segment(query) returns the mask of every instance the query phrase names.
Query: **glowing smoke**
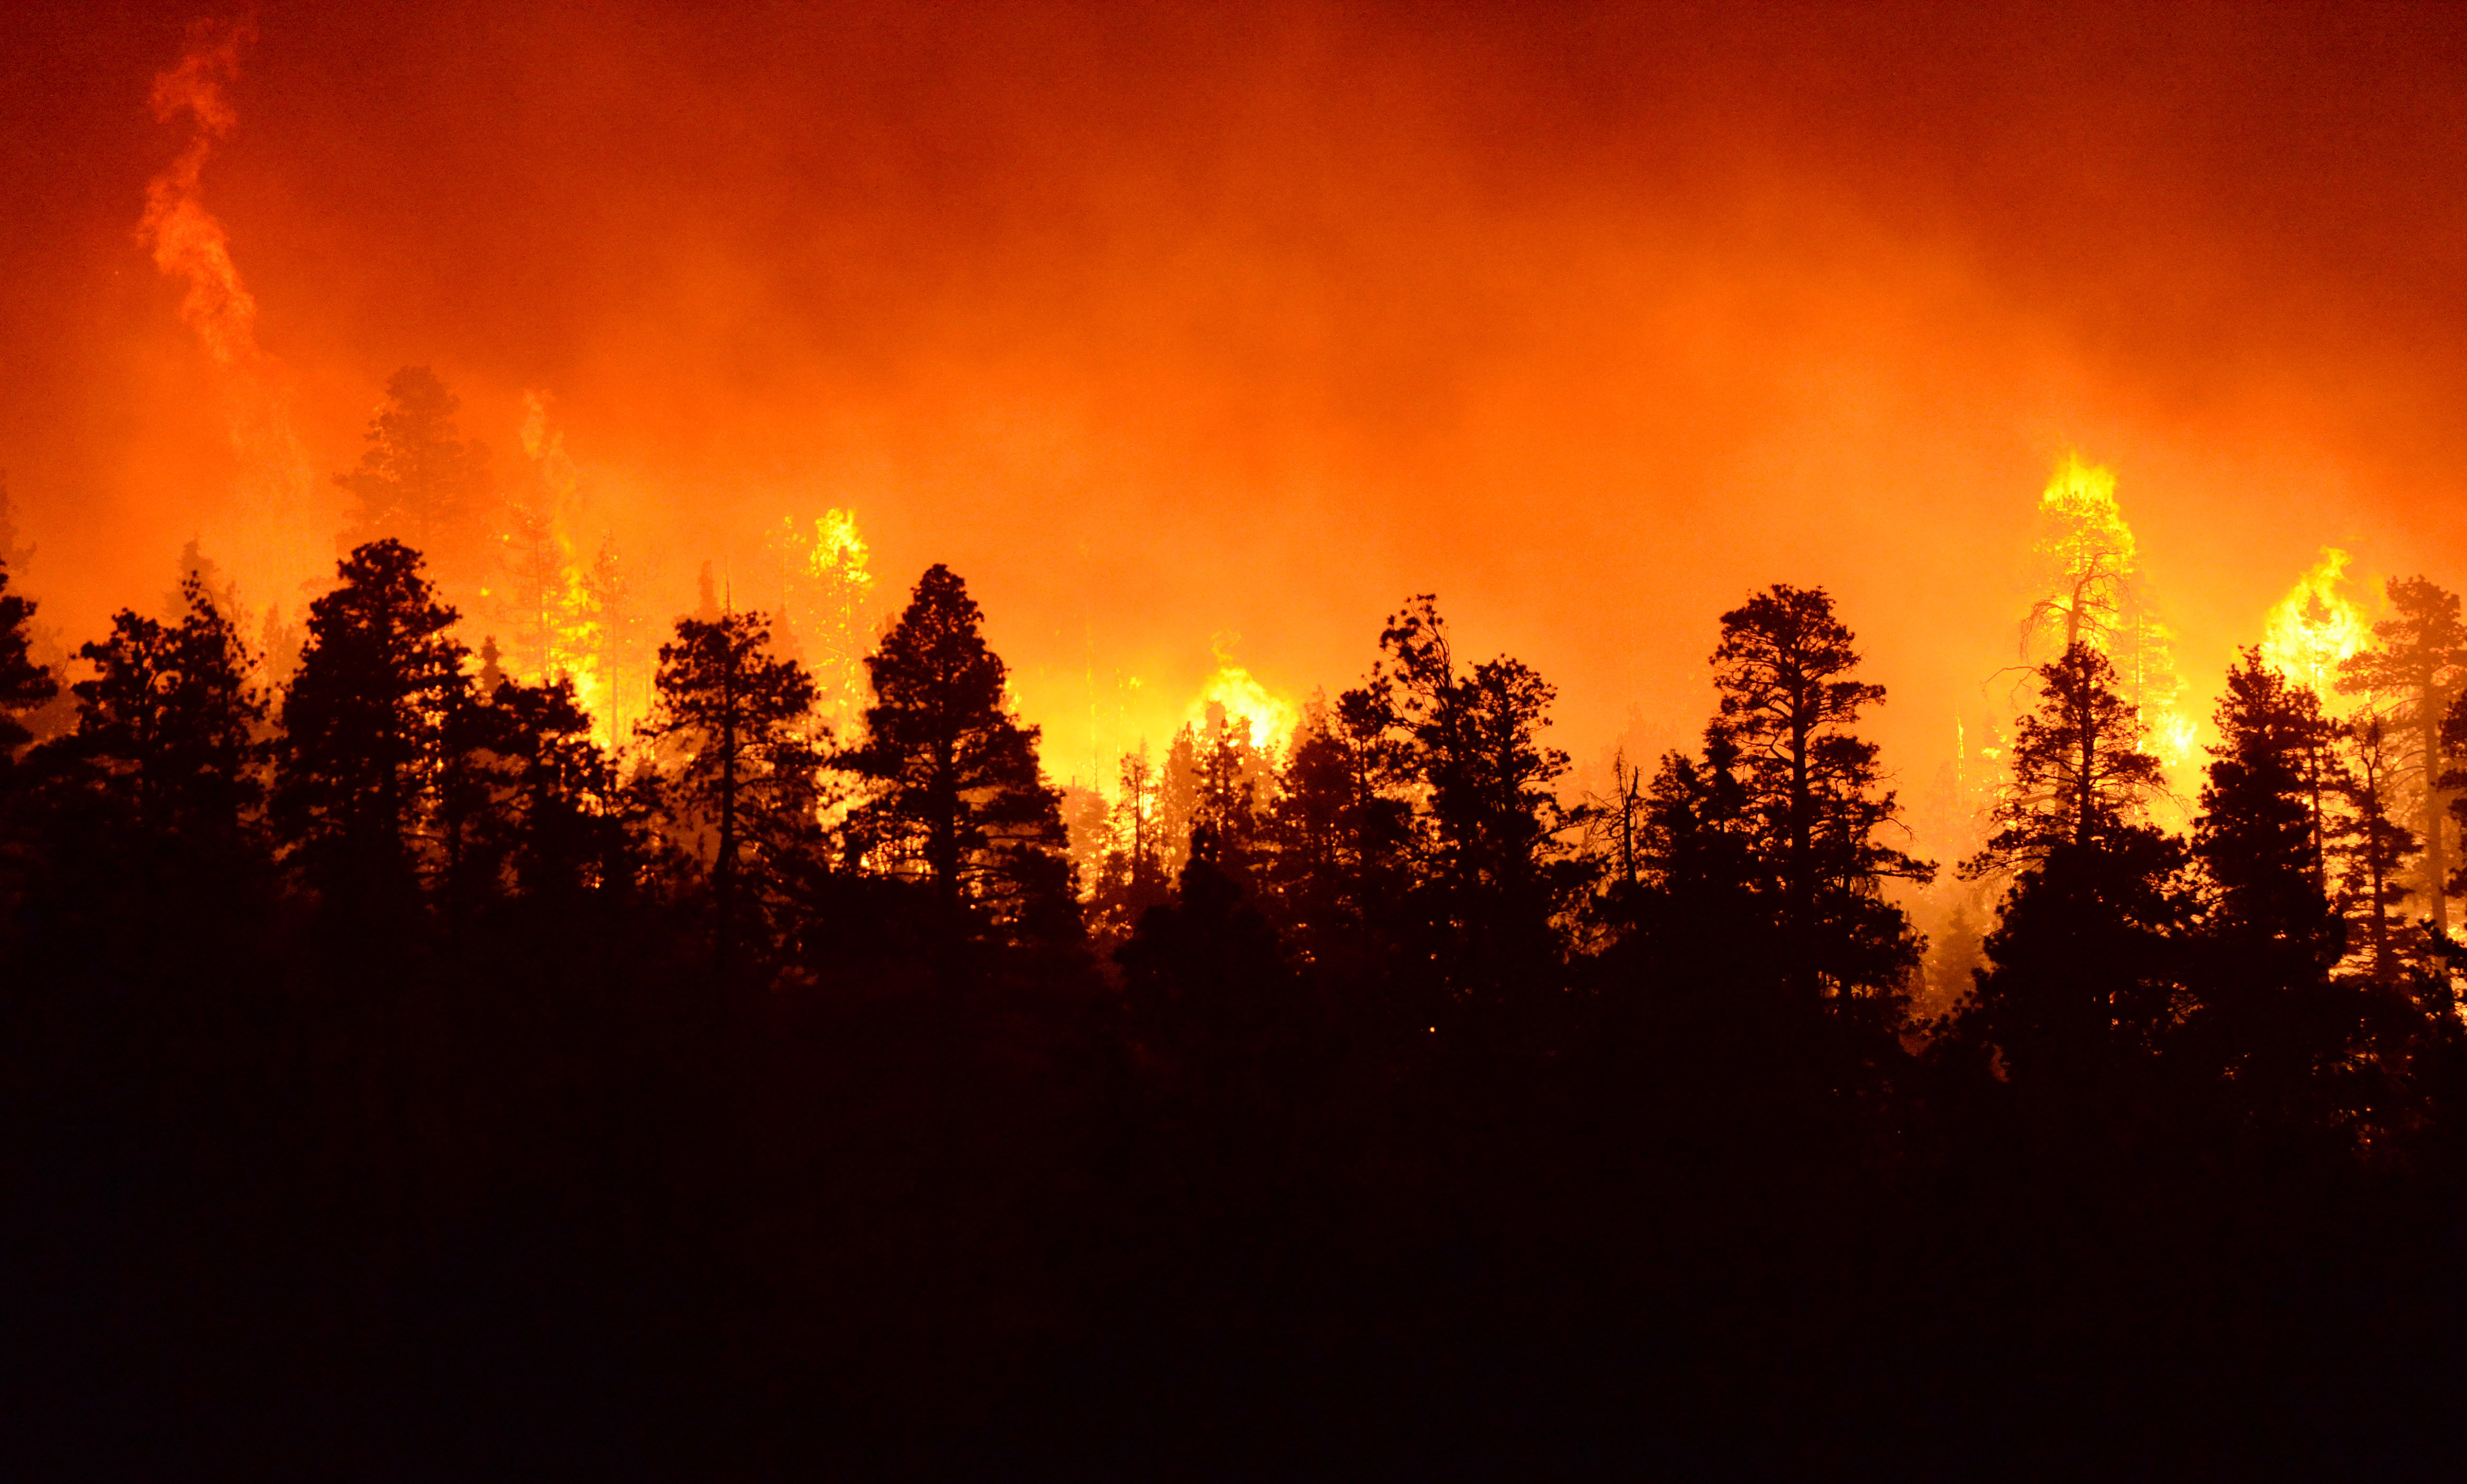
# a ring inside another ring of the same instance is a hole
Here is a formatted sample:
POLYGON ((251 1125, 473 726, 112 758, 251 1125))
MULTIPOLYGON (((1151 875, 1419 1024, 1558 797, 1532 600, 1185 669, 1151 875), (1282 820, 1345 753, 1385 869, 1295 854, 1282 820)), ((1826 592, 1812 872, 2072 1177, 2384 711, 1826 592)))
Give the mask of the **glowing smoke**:
POLYGON ((239 468, 225 516, 205 532, 207 543, 248 577, 253 596, 279 598, 327 572, 328 554, 319 533, 334 528, 334 511, 318 499, 319 483, 293 424, 291 380, 284 367, 257 344, 257 304, 232 258, 227 229, 203 204, 203 169, 217 144, 233 136, 238 120, 224 92, 238 75, 240 54, 255 37, 254 24, 244 18, 224 28, 207 20, 192 25, 181 61, 156 77, 149 101, 156 119, 168 125, 188 120, 190 140, 170 167, 148 182, 139 234, 159 271, 186 285, 178 313, 207 352, 221 397, 227 433, 239 468))

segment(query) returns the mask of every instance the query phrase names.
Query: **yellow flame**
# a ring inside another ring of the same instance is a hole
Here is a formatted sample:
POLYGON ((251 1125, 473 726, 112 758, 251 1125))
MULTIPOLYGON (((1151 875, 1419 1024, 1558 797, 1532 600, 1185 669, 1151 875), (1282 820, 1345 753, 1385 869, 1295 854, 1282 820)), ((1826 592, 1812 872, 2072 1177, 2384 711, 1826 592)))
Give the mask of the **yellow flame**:
POLYGON ((2340 592, 2351 554, 2336 548, 2323 548, 2319 560, 2270 611, 2261 650, 2265 663, 2295 683, 2309 687, 2326 702, 2333 698, 2339 663, 2364 649, 2370 641, 2370 627, 2363 611, 2340 592))
POLYGON ((1298 712, 1292 704, 1271 693, 1243 667, 1225 663, 1204 685, 1199 695, 1189 706, 1186 718, 1195 726, 1204 726, 1211 705, 1221 706, 1228 718, 1241 717, 1249 721, 1254 744, 1272 753, 1283 751, 1295 728, 1298 712))
MULTIPOLYGON (((811 572, 818 577, 837 573, 864 573, 869 560, 869 549, 859 535, 854 511, 833 507, 815 520, 815 536, 810 561, 811 572)), ((870 574, 862 580, 870 586, 870 574)))
POLYGON ((782 573, 781 618, 798 637, 808 671, 814 676, 826 718, 835 726, 852 723, 867 706, 869 683, 863 662, 873 644, 867 605, 874 579, 869 569, 870 550, 861 535, 855 510, 833 507, 812 520, 809 532, 792 516, 784 516, 771 543, 782 573))
POLYGON ((2131 613, 2137 594, 2137 543, 2116 501, 2115 475, 2106 467, 2085 464, 2076 454, 2067 454, 2041 495, 2035 551, 2042 562, 2048 595, 2032 606, 2026 627, 2026 643, 2036 639, 2054 653, 2078 639, 2121 663, 2118 641, 2144 641, 2155 637, 2144 614, 2131 613))
POLYGON ((538 479, 541 507, 532 512, 555 568, 532 580, 545 579, 541 613, 540 682, 570 681, 578 704, 592 719, 595 739, 613 749, 621 744, 630 718, 621 715, 618 657, 612 654, 602 603, 581 553, 577 529, 582 504, 580 474, 565 447, 562 432, 551 426, 548 393, 527 390, 520 443, 538 479))
POLYGON ((2151 750, 2168 765, 2181 767, 2194 760, 2197 752, 2198 729, 2194 719, 2169 709, 2149 717, 2151 750))
POLYGON ((2084 464, 2077 453, 2069 453, 2054 472, 2040 498, 2040 511, 2054 529, 2038 543, 2042 551, 2057 558, 2068 572, 2087 571, 2102 565, 2118 573, 2131 570, 2136 556, 2136 541, 2116 499, 2116 477, 2108 467, 2084 464))
POLYGON ((2103 653, 2116 667, 2119 683, 2146 727, 2149 749, 2172 768, 2195 761, 2199 724, 2175 707, 2181 687, 2169 651, 2173 634, 2152 612, 2138 565, 2138 543, 2116 496, 2116 481, 2112 469, 2084 462, 2077 453, 2069 453, 2053 473, 2040 499, 2041 531, 2034 548, 2048 566, 2052 592, 2032 609, 2027 632, 2056 648, 2075 638, 2103 653))

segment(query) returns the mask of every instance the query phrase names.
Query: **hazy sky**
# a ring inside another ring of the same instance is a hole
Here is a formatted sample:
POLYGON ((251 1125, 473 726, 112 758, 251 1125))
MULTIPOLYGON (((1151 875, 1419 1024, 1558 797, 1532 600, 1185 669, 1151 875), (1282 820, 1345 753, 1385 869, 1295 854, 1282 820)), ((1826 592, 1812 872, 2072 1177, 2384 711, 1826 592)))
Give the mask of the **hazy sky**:
POLYGON ((2459 472, 2467 466, 2467 11, 2343 7, 1326 7, 263 5, 225 99, 237 118, 197 179, 258 307, 249 411, 138 235, 147 191, 195 133, 147 105, 201 8, 17 6, 0 104, 0 462, 38 554, 24 582, 74 643, 122 603, 156 604, 192 533, 266 600, 289 601, 331 546, 332 492, 388 372, 428 363, 464 397, 465 426, 513 461, 525 391, 546 391, 601 519, 676 609, 705 556, 741 568, 781 517, 855 507, 890 606, 937 559, 970 581, 1059 776, 1127 736, 1176 721, 1220 644, 1286 693, 1350 683, 1400 598, 1436 591, 1469 654, 1514 652, 1561 687, 1559 742, 1588 759, 1630 723, 1659 745, 1701 727, 1716 614, 1774 580, 1828 587, 1892 696, 1875 730, 1914 789, 2014 645, 2035 494, 2068 448, 2113 467, 2197 700, 2324 542, 2354 548, 2360 568, 2467 581, 2459 472), (312 480, 271 488, 256 433, 281 420, 312 480))

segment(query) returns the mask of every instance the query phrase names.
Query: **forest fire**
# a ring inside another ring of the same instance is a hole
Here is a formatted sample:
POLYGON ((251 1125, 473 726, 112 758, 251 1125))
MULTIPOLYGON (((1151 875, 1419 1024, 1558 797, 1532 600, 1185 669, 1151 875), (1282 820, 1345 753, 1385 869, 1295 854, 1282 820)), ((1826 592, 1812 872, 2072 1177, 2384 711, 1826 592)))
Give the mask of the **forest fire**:
POLYGON ((2370 643, 2370 621, 2365 612, 2343 593, 2350 553, 2334 548, 2323 548, 2320 559, 2270 611, 2260 647, 2264 659, 2291 680, 2328 701, 2339 694, 2340 666, 2370 643))
POLYGON ((2040 530, 2034 549, 2041 562, 2046 593, 2024 620, 2025 656, 2043 663, 2079 642, 2103 653, 2116 668, 2123 690, 2159 755, 2171 767, 2184 768, 2196 759, 2197 726, 2176 707, 2180 686, 2170 650, 2173 634, 2161 619, 2143 573, 2136 540, 2116 499, 2115 474, 2071 454, 2059 464, 2039 501, 2040 530))
POLYGON ((1247 724, 1252 742, 1272 754, 1281 754, 1293 736, 1298 717, 1293 704, 1271 693, 1243 667, 1230 663, 1219 650, 1220 666, 1208 680, 1186 711, 1186 724, 1196 727, 1207 727, 1212 709, 1247 724))
POLYGON ((1705 7, 688 7, 672 1, 190 11, 28 0, 0 106, 0 1288, 12 1475, 773 1477, 1634 1475, 2359 1474, 2455 1456, 2467 1155, 2467 535, 2454 519, 2467 393, 2467 13, 2432 11, 1705 7))

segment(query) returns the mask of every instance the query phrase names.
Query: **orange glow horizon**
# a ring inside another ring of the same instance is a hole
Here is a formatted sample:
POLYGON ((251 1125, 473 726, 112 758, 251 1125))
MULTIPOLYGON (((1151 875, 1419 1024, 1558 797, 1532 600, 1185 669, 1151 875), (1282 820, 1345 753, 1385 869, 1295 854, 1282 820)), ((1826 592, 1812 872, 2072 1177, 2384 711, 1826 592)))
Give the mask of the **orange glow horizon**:
MULTIPOLYGON (((1705 663, 1719 613, 1776 580, 1830 589, 1890 697, 1874 725, 1907 801, 2009 705, 2041 488, 2070 452, 2111 470, 2171 646, 2186 748, 2197 750, 2220 676, 2331 547, 2360 602, 2389 573, 2467 582, 2452 504, 2467 446, 2451 396, 2467 379, 2459 240, 2467 93, 2443 79, 2432 31, 2467 42, 2458 16, 2392 11, 2324 33, 2309 11, 2136 17, 2105 11, 1830 12, 1553 8, 1512 16, 1311 6, 1100 12, 1030 5, 960 17, 858 7, 821 13, 483 4, 442 20, 311 6, 197 26, 189 10, 38 8, 8 104, 20 156, 0 304, 0 467, 36 559, 16 577, 69 649, 119 607, 156 608, 194 536, 256 605, 296 614, 330 572, 342 471, 392 371, 434 366, 505 488, 543 479, 564 490, 555 540, 577 574, 605 545, 656 618, 690 610, 702 563, 739 595, 783 590, 777 532, 852 512, 877 619, 935 560, 970 582, 1055 782, 1106 783, 1122 750, 1165 741, 1212 695, 1269 731, 1365 672, 1383 618, 1413 592, 1436 591, 1467 660, 1514 653, 1558 686, 1556 739, 1584 769, 1692 742, 1710 708, 1705 663)), ((577 586, 561 643, 596 621, 577 586)))

